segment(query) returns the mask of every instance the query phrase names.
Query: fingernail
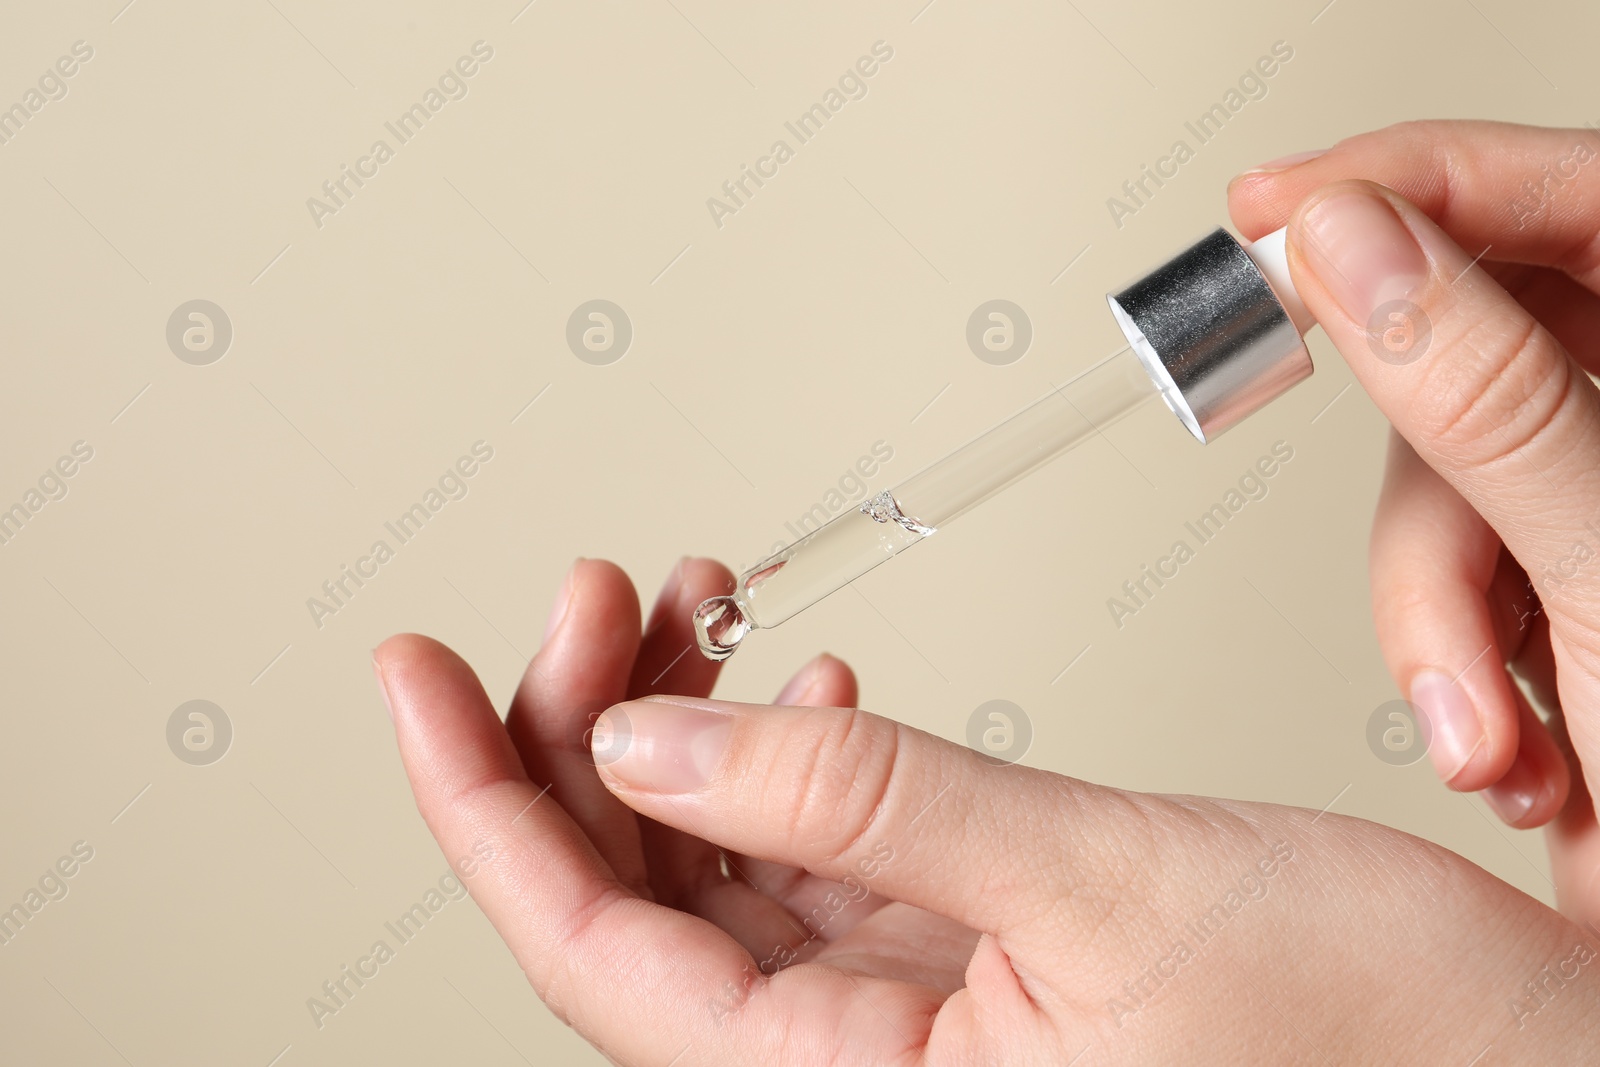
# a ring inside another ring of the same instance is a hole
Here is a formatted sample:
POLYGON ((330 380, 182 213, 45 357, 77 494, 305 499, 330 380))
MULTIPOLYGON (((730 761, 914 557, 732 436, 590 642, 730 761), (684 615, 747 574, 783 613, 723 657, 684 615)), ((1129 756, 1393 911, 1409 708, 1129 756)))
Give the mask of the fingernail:
POLYGON ((828 654, 822 652, 797 672, 781 690, 774 703, 781 706, 803 706, 812 689, 820 676, 823 662, 828 654))
POLYGON ((602 771, 636 790, 668 794, 692 792, 705 785, 718 768, 731 731, 732 717, 706 706, 660 700, 638 700, 616 706, 603 713, 595 723, 594 744, 604 749, 604 763, 597 754, 596 762, 602 771))
POLYGON ((1440 779, 1448 784, 1464 768, 1484 740, 1483 730, 1475 710, 1465 692, 1442 672, 1430 669, 1417 674, 1411 685, 1410 701, 1426 715, 1430 729, 1428 754, 1440 779))
POLYGON ((1363 326, 1383 303, 1410 298, 1429 276, 1429 262, 1412 234, 1387 201, 1371 193, 1350 189, 1337 191, 1312 206, 1302 220, 1302 237, 1310 244, 1308 261, 1350 320, 1363 326))
POLYGON ((1514 826, 1531 811, 1541 792, 1542 784, 1526 764, 1518 760, 1500 781, 1483 791, 1484 798, 1489 805, 1506 824, 1514 826))
POLYGON ((546 626, 541 644, 547 644, 565 618, 572 599, 577 568, 585 560, 580 556, 568 570, 564 583, 558 593, 546 626))
POLYGON ((394 721, 394 713, 386 681, 381 667, 376 657, 376 650, 372 650, 371 657, 372 668, 382 696, 385 708, 392 722, 394 721))
POLYGON ((1296 153, 1284 156, 1261 164, 1242 172, 1243 175, 1251 175, 1281 172, 1317 158, 1327 153, 1329 149, 1324 148, 1296 153))

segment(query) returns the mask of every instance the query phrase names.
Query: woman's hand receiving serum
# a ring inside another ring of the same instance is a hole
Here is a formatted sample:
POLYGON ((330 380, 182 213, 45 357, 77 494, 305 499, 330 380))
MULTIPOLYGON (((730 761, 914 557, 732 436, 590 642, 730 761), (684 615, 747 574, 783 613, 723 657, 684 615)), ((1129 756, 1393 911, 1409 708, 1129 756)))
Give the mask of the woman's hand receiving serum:
POLYGON ((1231 212, 1247 238, 1287 225, 1290 264, 1298 291, 1393 427, 1388 469, 1371 539, 1371 581, 1378 635, 1396 682, 1431 723, 1430 755, 1439 776, 1455 790, 1480 790, 1504 821, 1519 828, 1548 824, 1562 909, 1579 918, 1600 919, 1600 834, 1584 776, 1600 773, 1600 395, 1590 378, 1600 367, 1600 138, 1593 129, 1542 129, 1481 122, 1411 123, 1345 140, 1328 152, 1245 173, 1230 186, 1231 212), (1556 717, 1543 723, 1507 671, 1516 669, 1556 717))
POLYGON ((686 559, 668 581, 641 633, 639 602, 625 574, 601 560, 575 564, 503 724, 468 664, 426 637, 395 636, 373 658, 419 808, 445 853, 549 1007, 615 1062, 626 1064, 1132 1064, 1565 1062, 1596 1039, 1600 987, 1590 980, 1548 984, 1595 936, 1453 854, 1396 831, 1335 814, 1265 805, 1132 793, 1008 764, 860 710, 850 668, 825 655, 802 667, 770 708, 707 699, 719 667, 693 652, 692 608, 732 582, 724 567, 686 559))

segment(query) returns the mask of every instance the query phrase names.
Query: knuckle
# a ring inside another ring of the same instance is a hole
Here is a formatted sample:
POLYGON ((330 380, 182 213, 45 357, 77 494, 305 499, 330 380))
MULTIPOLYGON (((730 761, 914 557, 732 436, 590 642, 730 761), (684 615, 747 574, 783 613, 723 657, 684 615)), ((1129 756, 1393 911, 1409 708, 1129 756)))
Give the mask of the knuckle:
POLYGON ((1355 143, 1367 147, 1383 149, 1398 145, 1414 151, 1420 149, 1435 150, 1441 140, 1440 120, 1426 119, 1409 119, 1395 122, 1383 127, 1357 134, 1346 139, 1347 143, 1355 143))
MULTIPOLYGON (((554 930, 549 950, 524 967, 524 972, 538 997, 567 1026, 587 1033, 592 1031, 585 1013, 593 1005, 586 993, 595 986, 594 962, 605 958, 594 951, 592 943, 603 926, 611 920, 613 909, 626 898, 615 885, 607 884, 584 899, 554 930)), ((604 962, 607 967, 615 965, 632 973, 631 960, 613 958, 604 962)), ((637 954, 641 949, 635 945, 625 952, 637 954)))
POLYGON ((1422 431, 1435 449, 1448 455, 1458 467, 1490 468, 1514 456, 1528 457, 1551 433, 1569 407, 1575 380, 1566 356, 1537 322, 1525 316, 1500 315, 1474 323, 1441 357, 1432 361, 1420 395, 1426 398, 1418 414, 1422 431))
POLYGON ((1382 582, 1373 582, 1372 595, 1375 619, 1380 629, 1393 629, 1395 637, 1405 637, 1412 631, 1414 624, 1432 615, 1439 599, 1437 589, 1408 576, 1386 576, 1382 582))
POLYGON ((1096 790, 1091 800, 1077 781, 1065 779, 1054 784, 1060 821, 1067 830, 1072 845, 1052 861, 1054 867, 1045 878, 1059 890, 1041 903, 1042 913, 1036 917, 1079 944, 1118 951, 1152 936, 1163 923, 1155 902, 1160 899, 1167 866, 1160 843, 1166 837, 1169 800, 1111 790, 1096 790))
POLYGON ((828 866, 839 862, 873 833, 881 818, 896 771, 899 748, 898 726, 859 710, 818 709, 800 716, 793 727, 784 750, 795 752, 794 774, 785 776, 787 795, 781 799, 779 810, 789 813, 790 845, 798 855, 828 866))

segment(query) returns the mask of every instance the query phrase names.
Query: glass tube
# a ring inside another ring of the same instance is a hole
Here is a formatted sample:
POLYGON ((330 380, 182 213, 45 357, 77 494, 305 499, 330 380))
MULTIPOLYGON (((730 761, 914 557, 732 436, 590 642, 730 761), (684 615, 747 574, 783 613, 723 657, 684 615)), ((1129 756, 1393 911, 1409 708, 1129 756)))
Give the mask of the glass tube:
POLYGON ((774 627, 918 542, 1054 458, 1092 438, 1160 392, 1129 348, 1114 354, 899 485, 879 493, 760 562, 738 577, 733 594, 706 599, 695 611, 694 622, 702 654, 713 660, 727 659, 750 630, 774 627))

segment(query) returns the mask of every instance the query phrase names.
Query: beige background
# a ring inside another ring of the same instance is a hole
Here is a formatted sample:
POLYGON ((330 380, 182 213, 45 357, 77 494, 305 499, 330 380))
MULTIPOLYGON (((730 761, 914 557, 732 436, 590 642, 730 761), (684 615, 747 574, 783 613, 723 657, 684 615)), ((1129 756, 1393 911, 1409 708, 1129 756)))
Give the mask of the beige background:
MULTIPOLYGON (((367 662, 387 634, 418 629, 453 644, 504 698, 538 640, 550 598, 575 555, 611 557, 653 590, 684 551, 749 564, 880 438, 895 449, 875 486, 889 485, 1118 346, 1102 295, 1225 218, 1225 180, 1248 165, 1412 116, 1470 116, 1569 125, 1597 119, 1593 5, 1473 0, 1192 4, 854 3, 751 5, 704 0, 315 4, 303 0, 10 3, 0 21, 0 102, 14 101, 80 39, 95 55, 0 153, 6 212, 0 503, 8 507, 80 439, 95 455, 0 554, 6 704, 0 904, 10 906, 80 839, 95 855, 0 953, 0 1061, 94 1065, 599 1062, 541 1007, 475 905, 452 903, 336 1016, 315 1027, 305 1002, 446 871, 414 810, 367 662), (319 630, 305 603, 479 439, 495 456, 427 528, 319 630), (880 39, 895 58, 721 230, 704 203, 880 39), (1281 39, 1295 58, 1120 230, 1105 202, 1281 39), (305 204, 480 39, 494 57, 339 213, 316 227, 305 204), (1026 358, 1001 368, 979 362, 963 339, 970 311, 997 296, 1024 306, 1036 333, 1026 358), (612 366, 580 363, 563 340, 568 314, 596 296, 623 306, 636 336, 612 366), (222 306, 235 333, 224 359, 203 367, 175 359, 163 335, 174 308, 198 297, 222 306), (225 759, 191 767, 167 748, 167 718, 192 698, 221 706, 235 732, 225 759)), ((1199 448, 1164 411, 1147 409, 1091 444, 781 629, 756 635, 725 672, 724 695, 760 700, 819 648, 856 665, 866 706, 958 740, 979 703, 1005 697, 1026 709, 1036 735, 1029 763, 1122 786, 1324 806, 1418 832, 1549 900, 1540 837, 1505 830, 1416 767, 1385 766, 1364 740, 1369 714, 1395 695, 1371 635, 1363 558, 1384 424, 1318 333, 1316 377, 1211 447, 1199 448), (1296 452, 1272 486, 1119 632, 1104 602, 1279 439, 1296 452)))

